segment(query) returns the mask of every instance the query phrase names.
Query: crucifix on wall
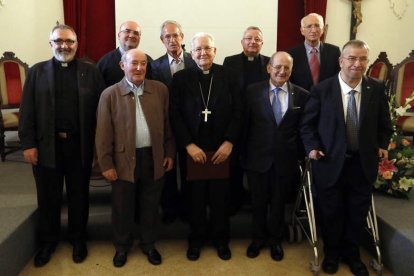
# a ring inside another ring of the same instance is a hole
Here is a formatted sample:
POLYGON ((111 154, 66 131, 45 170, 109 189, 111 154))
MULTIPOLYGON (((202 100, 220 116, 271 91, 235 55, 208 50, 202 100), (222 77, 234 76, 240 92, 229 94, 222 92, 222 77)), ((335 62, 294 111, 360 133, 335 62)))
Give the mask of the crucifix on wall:
POLYGON ((352 4, 352 13, 351 20, 350 35, 350 39, 352 40, 356 38, 357 29, 358 27, 362 22, 362 11, 361 6, 362 0, 350 0, 352 4))

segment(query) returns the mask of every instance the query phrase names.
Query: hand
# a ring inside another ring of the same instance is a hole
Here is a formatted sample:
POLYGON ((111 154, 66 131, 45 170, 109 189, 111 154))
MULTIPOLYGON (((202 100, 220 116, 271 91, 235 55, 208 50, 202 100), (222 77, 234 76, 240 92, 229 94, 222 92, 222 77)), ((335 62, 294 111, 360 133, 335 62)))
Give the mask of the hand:
POLYGON ((325 155, 322 151, 316 150, 312 150, 309 154, 309 156, 308 154, 309 159, 316 160, 320 159, 320 158, 325 156, 325 155))
POLYGON ((107 170, 103 172, 102 171, 102 175, 109 181, 112 182, 117 180, 118 178, 116 170, 112 168, 112 169, 107 170))
POLYGON ((166 172, 171 170, 173 168, 174 162, 173 158, 169 157, 165 157, 163 163, 164 168, 166 172))
POLYGON ((194 162, 204 164, 206 163, 207 159, 206 155, 203 150, 193 143, 186 146, 186 148, 187 152, 193 160, 194 162))
POLYGON ((214 164, 219 164, 223 162, 228 158, 232 151, 233 145, 232 143, 228 141, 224 141, 217 151, 215 153, 212 158, 213 165, 214 164))
POLYGON ((37 148, 31 148, 23 151, 23 153, 25 161, 33 165, 37 165, 38 159, 38 152, 37 148))
POLYGON ((379 157, 383 159, 386 159, 387 161, 388 157, 388 151, 384 149, 380 148, 379 149, 379 157))

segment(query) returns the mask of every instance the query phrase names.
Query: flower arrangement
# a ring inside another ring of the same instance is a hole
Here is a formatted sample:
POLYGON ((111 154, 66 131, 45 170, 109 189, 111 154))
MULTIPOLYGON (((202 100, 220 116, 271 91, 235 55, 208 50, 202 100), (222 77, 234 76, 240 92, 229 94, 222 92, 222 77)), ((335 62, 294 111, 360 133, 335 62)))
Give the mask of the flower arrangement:
POLYGON ((401 132, 397 127, 397 122, 399 117, 404 115, 410 107, 410 102, 414 100, 414 91, 410 97, 406 99, 404 106, 396 107, 395 95, 392 95, 390 101, 390 112, 394 130, 394 132, 390 140, 388 148, 388 160, 383 159, 379 162, 379 166, 377 179, 374 185, 376 189, 396 197, 404 198, 408 198, 408 194, 412 187, 414 187, 414 149, 412 146, 412 142, 403 136, 401 132))

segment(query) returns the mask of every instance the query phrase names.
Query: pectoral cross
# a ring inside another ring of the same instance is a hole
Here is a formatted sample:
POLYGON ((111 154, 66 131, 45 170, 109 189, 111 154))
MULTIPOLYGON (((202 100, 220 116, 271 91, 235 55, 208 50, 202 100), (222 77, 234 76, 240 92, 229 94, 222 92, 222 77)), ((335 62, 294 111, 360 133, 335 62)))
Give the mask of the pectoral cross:
POLYGON ((207 122, 208 118, 208 114, 209 116, 211 114, 211 110, 210 112, 207 107, 206 107, 204 111, 200 112, 203 114, 204 114, 204 122, 207 122))

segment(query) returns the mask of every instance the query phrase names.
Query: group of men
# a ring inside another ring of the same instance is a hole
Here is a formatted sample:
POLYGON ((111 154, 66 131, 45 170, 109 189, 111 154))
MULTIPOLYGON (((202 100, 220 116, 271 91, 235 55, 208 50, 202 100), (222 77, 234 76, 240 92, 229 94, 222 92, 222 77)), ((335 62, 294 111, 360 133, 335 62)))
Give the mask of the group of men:
POLYGON ((300 161, 306 156, 313 161, 314 177, 325 255, 322 267, 326 273, 336 273, 340 259, 346 262, 354 274, 369 275, 359 256, 358 241, 368 210, 379 157, 387 158, 387 144, 392 131, 383 84, 364 76, 368 61, 369 46, 358 40, 347 42, 341 51, 338 47, 321 41, 324 28, 323 17, 312 12, 302 19, 300 30, 305 39, 304 43, 285 52, 276 52, 270 57, 260 54, 264 36, 258 27, 247 27, 242 38, 243 53, 225 58, 223 65, 214 64, 216 49, 213 35, 198 32, 191 40, 189 53, 184 51, 182 45, 184 35, 179 22, 168 20, 162 24, 160 38, 167 50, 166 54, 154 60, 138 48, 141 36, 140 25, 129 20, 121 25, 118 35, 120 46, 102 57, 97 67, 74 58, 77 47, 76 32, 66 24, 54 27, 50 35, 50 43, 54 57, 31 67, 24 87, 19 133, 26 160, 32 164, 37 188, 39 215, 38 234, 41 246, 34 259, 35 266, 43 266, 48 262, 60 239, 60 217, 63 185, 65 181, 68 200, 68 233, 73 246, 73 262, 80 263, 87 257, 86 234, 88 215, 89 180, 94 147, 102 174, 112 184, 112 221, 115 250, 113 265, 123 267, 134 242, 133 229, 135 221, 140 224, 139 245, 151 264, 162 264, 162 259, 154 244, 157 238, 158 206, 161 202, 164 222, 169 223, 179 215, 189 221, 190 231, 186 256, 193 261, 199 259, 202 247, 210 243, 216 248, 218 257, 224 260, 230 259, 230 215, 235 213, 244 200, 243 175, 246 174, 252 205, 252 241, 245 252, 248 257, 256 258, 263 247, 269 246, 271 258, 278 262, 285 256, 282 246, 286 193, 292 186, 296 187, 300 161), (203 173, 205 167, 219 168, 223 175, 203 173), (176 151, 180 170, 180 189, 177 188, 176 151), (201 169, 200 175, 193 176, 196 168, 201 169))

